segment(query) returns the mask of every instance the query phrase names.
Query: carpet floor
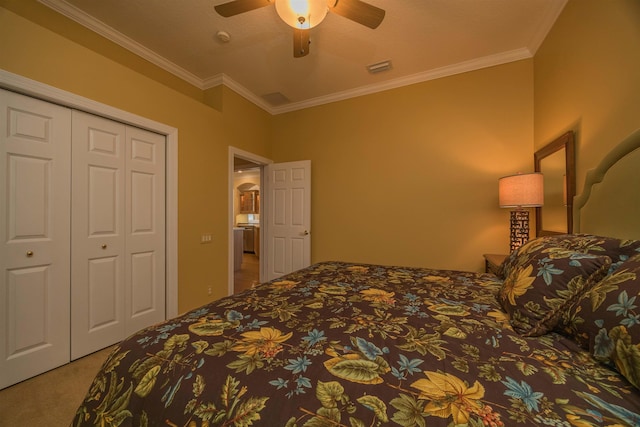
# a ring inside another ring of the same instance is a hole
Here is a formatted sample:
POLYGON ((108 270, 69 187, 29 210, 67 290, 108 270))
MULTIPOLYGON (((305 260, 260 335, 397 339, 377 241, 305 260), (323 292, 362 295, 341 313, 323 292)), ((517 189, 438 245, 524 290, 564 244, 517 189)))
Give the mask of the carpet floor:
POLYGON ((70 426, 76 411, 80 405, 95 375, 106 359, 112 347, 105 349, 84 357, 58 368, 14 385, 0 391, 0 427, 31 426, 38 426, 65 427, 70 426))

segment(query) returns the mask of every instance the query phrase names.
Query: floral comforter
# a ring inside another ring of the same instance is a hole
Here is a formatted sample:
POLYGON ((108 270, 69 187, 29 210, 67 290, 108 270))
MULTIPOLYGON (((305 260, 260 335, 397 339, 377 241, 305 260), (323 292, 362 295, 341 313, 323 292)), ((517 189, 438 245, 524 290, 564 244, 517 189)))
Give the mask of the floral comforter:
POLYGON ((215 301, 182 316, 141 331, 117 346, 97 375, 71 425, 76 426, 333 426, 538 426, 640 426, 640 393, 615 372, 594 360, 574 342, 555 333, 527 339, 513 331, 496 297, 502 283, 496 276, 476 273, 329 262, 315 265, 234 296, 215 301))

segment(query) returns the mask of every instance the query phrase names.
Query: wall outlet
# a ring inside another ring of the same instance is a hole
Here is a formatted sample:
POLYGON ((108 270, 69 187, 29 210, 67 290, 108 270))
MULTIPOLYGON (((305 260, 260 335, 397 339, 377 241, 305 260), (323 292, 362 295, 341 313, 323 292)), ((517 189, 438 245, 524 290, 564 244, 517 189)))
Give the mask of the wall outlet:
POLYGON ((202 234, 201 237, 201 243, 203 244, 207 243, 211 243, 212 241, 212 235, 210 234, 202 234))
POLYGON ((209 296, 212 295, 212 288, 210 285, 208 288, 208 292, 207 290, 209 296))

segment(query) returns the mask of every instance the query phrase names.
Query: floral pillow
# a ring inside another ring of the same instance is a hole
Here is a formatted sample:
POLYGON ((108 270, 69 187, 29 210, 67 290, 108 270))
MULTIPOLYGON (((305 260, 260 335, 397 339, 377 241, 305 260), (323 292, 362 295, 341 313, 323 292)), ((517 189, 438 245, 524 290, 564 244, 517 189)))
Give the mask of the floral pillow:
POLYGON ((538 336, 546 334, 557 326, 563 311, 573 304, 592 286, 605 276, 611 264, 610 257, 574 252, 561 247, 542 245, 546 247, 535 250, 528 249, 519 255, 519 261, 511 265, 505 278, 498 299, 509 315, 512 326, 516 331, 525 336, 538 336))
POLYGON ((611 258, 612 262, 612 270, 618 267, 620 264, 636 254, 640 253, 640 240, 624 240, 615 238, 598 236, 586 234, 565 234, 561 235, 554 235, 537 238, 530 241, 517 250, 511 253, 501 266, 498 276, 504 279, 508 276, 511 270, 526 261, 527 257, 530 257, 548 250, 552 248, 563 248, 575 252, 587 254, 607 256, 611 258))
POLYGON ((498 276, 504 279, 512 272, 512 270, 527 262, 529 258, 550 248, 557 247, 562 247, 561 240, 566 235, 553 236, 546 236, 530 240, 518 249, 512 252, 505 260, 500 267, 498 274, 498 276))
POLYGON ((566 235, 562 241, 562 245, 568 249, 582 253, 587 253, 597 255, 605 255, 610 257, 612 261, 612 270, 616 269, 624 262, 631 257, 640 253, 640 240, 628 240, 584 234, 577 234, 575 235, 566 235))
POLYGON ((584 347, 589 349, 595 358, 615 368, 636 387, 640 389, 640 253, 621 264, 617 269, 587 291, 580 300, 564 313, 559 324, 559 330, 574 339, 584 347))

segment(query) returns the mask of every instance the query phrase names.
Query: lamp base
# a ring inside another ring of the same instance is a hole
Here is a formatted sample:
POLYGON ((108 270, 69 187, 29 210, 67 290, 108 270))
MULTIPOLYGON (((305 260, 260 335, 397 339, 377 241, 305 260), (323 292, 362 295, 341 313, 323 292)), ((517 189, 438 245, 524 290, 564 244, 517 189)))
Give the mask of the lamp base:
POLYGON ((529 210, 512 210, 510 213, 510 251, 513 252, 519 248, 529 240, 529 210))

